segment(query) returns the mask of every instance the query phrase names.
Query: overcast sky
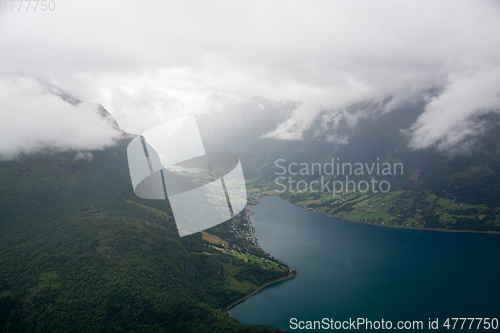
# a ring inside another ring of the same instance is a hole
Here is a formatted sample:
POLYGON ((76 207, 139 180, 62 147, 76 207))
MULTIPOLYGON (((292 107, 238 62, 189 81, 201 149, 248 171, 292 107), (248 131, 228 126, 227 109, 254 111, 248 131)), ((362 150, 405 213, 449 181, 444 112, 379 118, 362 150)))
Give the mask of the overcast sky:
POLYGON ((233 100, 259 95, 278 100, 282 99, 303 102, 292 117, 268 135, 279 139, 300 139, 302 133, 324 109, 336 111, 355 102, 395 96, 386 111, 430 89, 439 88, 440 95, 428 100, 426 110, 410 130, 414 148, 437 147, 446 149, 460 143, 465 136, 480 132, 483 126, 474 122, 478 115, 500 107, 500 1, 185 1, 99 1, 53 0, 54 10, 40 11, 15 4, 12 11, 0 9, 0 153, 13 155, 20 151, 31 151, 44 146, 79 149, 95 149, 110 144, 118 135, 93 116, 84 117, 78 108, 56 103, 38 80, 56 85, 83 101, 102 104, 116 119, 123 130, 137 134, 166 120, 190 113, 214 112, 233 100), (29 130, 16 130, 24 123, 29 123, 29 130), (64 135, 69 132, 74 134, 71 140, 64 135))

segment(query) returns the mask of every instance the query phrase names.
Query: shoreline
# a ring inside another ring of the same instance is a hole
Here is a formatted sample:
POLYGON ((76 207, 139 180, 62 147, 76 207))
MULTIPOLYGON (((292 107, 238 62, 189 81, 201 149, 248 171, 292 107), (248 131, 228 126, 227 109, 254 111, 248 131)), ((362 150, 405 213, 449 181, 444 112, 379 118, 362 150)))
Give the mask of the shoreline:
POLYGON ((263 194, 263 196, 268 196, 281 198, 283 200, 295 206, 303 209, 308 212, 320 214, 329 217, 347 221, 360 223, 382 227, 388 227, 398 229, 418 230, 427 231, 447 232, 456 233, 470 233, 493 234, 500 234, 500 231, 490 231, 468 230, 455 230, 439 228, 419 228, 404 226, 398 226, 366 222, 346 217, 339 217, 331 215, 321 212, 311 211, 307 211, 306 207, 292 202, 280 196, 276 196, 267 194, 263 194))
POLYGON ((277 279, 267 283, 259 287, 249 294, 245 296, 230 304, 223 309, 223 313, 234 319, 229 313, 229 311, 237 305, 243 302, 251 297, 255 295, 259 292, 272 285, 292 279, 298 274, 298 271, 294 269, 295 274, 290 273, 286 276, 282 278, 277 279))
MULTIPOLYGON (((289 272, 287 276, 268 282, 265 284, 260 286, 256 289, 250 293, 239 299, 231 303, 223 309, 223 314, 227 314, 230 317, 234 319, 230 314, 229 311, 237 305, 243 302, 268 287, 272 285, 292 279, 298 274, 297 270, 293 268, 289 267, 289 272), (294 270, 292 274, 292 269, 294 270)), ((246 218, 249 224, 250 229, 252 233, 252 237, 254 244, 258 247, 263 250, 260 246, 257 240, 253 234, 253 226, 250 217, 256 213, 249 208, 250 214, 246 216, 246 218)))

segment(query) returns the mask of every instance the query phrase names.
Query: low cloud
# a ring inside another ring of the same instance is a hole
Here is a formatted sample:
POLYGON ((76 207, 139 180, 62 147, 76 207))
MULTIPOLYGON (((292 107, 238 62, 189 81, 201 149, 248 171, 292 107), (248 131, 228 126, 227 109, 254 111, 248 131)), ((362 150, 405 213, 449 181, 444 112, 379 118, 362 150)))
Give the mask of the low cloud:
POLYGON ((272 99, 296 101, 301 103, 292 116, 266 136, 279 139, 300 140, 316 119, 326 113, 336 114, 353 103, 393 98, 382 112, 390 112, 430 90, 443 92, 428 102, 425 113, 411 129, 412 145, 415 149, 430 147, 444 149, 464 143, 463 126, 457 119, 468 123, 467 131, 480 134, 481 128, 474 120, 477 114, 494 105, 497 101, 483 102, 500 93, 500 85, 490 77, 500 69, 500 4, 496 1, 443 0, 393 1, 255 1, 251 4, 231 1, 145 2, 104 0, 95 4, 80 0, 59 3, 54 12, 2 12, 0 19, 1 74, 24 74, 34 76, 59 86, 85 101, 98 101, 112 113, 124 131, 139 133, 159 122, 190 113, 212 112, 223 107, 226 102, 258 95, 272 99), (480 89, 465 89, 469 84, 487 88, 487 93, 480 89), (449 100, 455 97, 461 101, 454 106, 449 100), (433 117, 439 117, 439 126, 433 123, 433 117))
POLYGON ((73 159, 76 161, 77 160, 82 160, 80 159, 91 161, 93 160, 94 156, 91 152, 85 152, 87 153, 82 152, 78 152, 74 157, 73 159))
MULTIPOLYGON (((31 77, 12 77, 0 76, 0 108, 2 112, 0 127, 0 158, 14 158, 21 153, 31 153, 46 149, 61 151, 70 150, 98 150, 111 145, 121 136, 121 132, 113 126, 112 120, 104 117, 98 112, 99 105, 88 103, 78 103, 74 105, 64 100, 48 86, 31 77)), ((83 157, 88 158, 88 154, 83 157)))
POLYGON ((418 149, 435 146, 441 150, 459 150, 462 145, 467 149, 470 141, 485 132, 485 124, 477 120, 479 116, 492 112, 500 112, 500 68, 495 68, 474 72, 469 75, 452 77, 442 93, 435 97, 430 99, 424 112, 410 130, 412 138, 410 144, 414 148, 418 149))

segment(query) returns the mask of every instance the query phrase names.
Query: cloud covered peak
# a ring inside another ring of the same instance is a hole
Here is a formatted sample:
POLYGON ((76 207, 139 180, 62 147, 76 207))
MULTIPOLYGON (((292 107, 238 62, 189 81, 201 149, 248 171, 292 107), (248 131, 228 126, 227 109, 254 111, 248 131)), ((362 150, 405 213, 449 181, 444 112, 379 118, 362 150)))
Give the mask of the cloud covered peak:
POLYGON ((98 150, 114 144, 122 135, 111 115, 104 113, 101 105, 97 104, 81 102, 77 99, 38 80, 27 76, 0 76, 0 109, 2 110, 0 126, 0 158, 14 158, 21 153, 32 153, 46 149, 62 151, 67 150, 98 150))
POLYGON ((479 117, 491 112, 500 112, 500 67, 473 72, 469 74, 451 77, 441 94, 429 99, 424 112, 417 120, 410 130, 411 136, 410 146, 417 149, 435 146, 441 150, 456 150, 462 146, 466 147, 470 144, 470 140, 485 133, 485 124, 478 120, 479 117))

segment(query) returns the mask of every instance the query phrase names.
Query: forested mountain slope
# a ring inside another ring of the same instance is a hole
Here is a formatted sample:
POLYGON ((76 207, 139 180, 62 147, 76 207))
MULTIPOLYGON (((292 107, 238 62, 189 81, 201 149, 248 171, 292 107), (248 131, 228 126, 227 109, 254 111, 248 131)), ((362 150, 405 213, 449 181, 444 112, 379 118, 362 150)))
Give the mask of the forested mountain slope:
MULTIPOLYGON (((202 239, 201 233, 179 238, 169 205, 167 200, 142 200, 134 195, 130 181, 125 148, 132 137, 128 136, 115 146, 101 151, 85 152, 49 152, 23 156, 15 160, 0 162, 0 183, 2 187, 0 195, 0 332, 68 332, 72 331, 93 332, 229 332, 273 332, 277 329, 243 325, 222 313, 222 308, 246 294, 248 290, 237 290, 228 281, 232 276, 226 263, 229 257, 202 239), (204 253, 196 253, 195 247, 203 249, 204 253)), ((241 270, 247 265, 263 275, 248 286, 252 288, 284 275, 281 271, 268 271, 242 261, 241 270)))

